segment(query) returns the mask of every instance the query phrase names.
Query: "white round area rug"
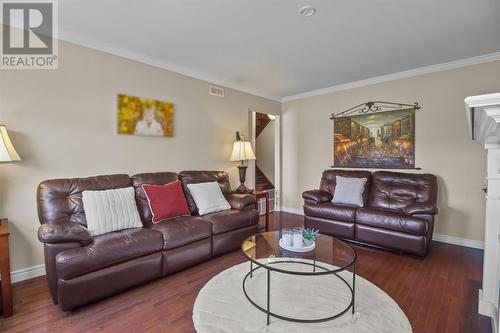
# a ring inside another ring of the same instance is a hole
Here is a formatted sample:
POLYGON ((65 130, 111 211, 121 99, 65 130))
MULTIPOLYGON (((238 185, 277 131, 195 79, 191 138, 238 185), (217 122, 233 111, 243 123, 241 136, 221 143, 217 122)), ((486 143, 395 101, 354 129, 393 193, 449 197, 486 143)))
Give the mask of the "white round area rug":
MULTIPOLYGON (((251 265, 247 262, 232 267, 220 273, 209 281, 202 289, 198 295, 193 308, 193 321, 197 333, 249 333, 253 332, 280 333, 328 332, 343 333, 351 332, 362 333, 403 333, 412 332, 411 324, 396 302, 382 290, 364 278, 356 275, 355 315, 350 310, 341 317, 322 323, 294 323, 271 317, 270 326, 266 326, 266 314, 257 309, 248 301, 243 292, 242 283, 245 276, 249 271, 251 265)), ((279 315, 303 319, 314 319, 328 317, 345 309, 350 302, 350 291, 341 280, 330 275, 314 276, 297 276, 271 271, 271 298, 270 303, 271 311, 279 315)), ((266 308, 267 271, 260 267, 246 283, 247 294, 261 307, 266 308)), ((281 263, 280 267, 297 270, 311 269, 310 266, 281 263)), ((352 283, 352 272, 339 273, 347 282, 352 283)), ((325 267, 332 267, 323 263, 318 263, 325 267)))

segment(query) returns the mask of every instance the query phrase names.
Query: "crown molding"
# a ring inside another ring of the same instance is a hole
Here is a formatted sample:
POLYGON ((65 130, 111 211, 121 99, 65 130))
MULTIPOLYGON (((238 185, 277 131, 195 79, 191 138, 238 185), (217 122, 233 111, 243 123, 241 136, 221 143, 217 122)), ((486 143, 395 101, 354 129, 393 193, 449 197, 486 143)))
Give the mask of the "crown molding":
POLYGON ((409 70, 381 76, 350 82, 310 91, 283 97, 268 94, 250 87, 234 82, 229 81, 206 73, 194 70, 166 61, 154 58, 141 53, 118 47, 79 35, 75 33, 66 31, 59 33, 59 39, 69 43, 103 52, 166 70, 185 76, 253 95, 282 103, 295 100, 366 86, 389 81, 442 71, 473 65, 500 60, 500 52, 493 53, 434 65, 409 70))
POLYGON ((70 32, 65 32, 61 31, 59 35, 59 40, 80 46, 99 51, 124 58, 172 72, 188 77, 216 85, 246 93, 274 101, 281 102, 281 97, 267 94, 244 85, 229 81, 201 72, 189 69, 185 67, 169 62, 151 57, 141 53, 118 47, 92 39, 84 37, 78 34, 70 32))
POLYGON ((310 97, 351 89, 370 85, 384 82, 426 74, 458 68, 473 65, 500 60, 500 52, 488 54, 474 57, 425 67, 418 68, 391 74, 381 76, 357 81, 337 85, 329 87, 311 91, 288 96, 282 98, 281 103, 300 99, 310 97))

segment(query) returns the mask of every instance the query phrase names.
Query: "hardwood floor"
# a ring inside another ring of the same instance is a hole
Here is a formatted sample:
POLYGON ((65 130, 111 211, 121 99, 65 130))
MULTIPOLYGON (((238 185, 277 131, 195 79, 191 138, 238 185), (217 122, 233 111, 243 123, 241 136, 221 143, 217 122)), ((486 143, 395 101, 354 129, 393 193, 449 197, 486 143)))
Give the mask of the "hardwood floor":
MULTIPOLYGON (((56 306, 52 304, 45 277, 36 278, 18 283, 13 286, 14 306, 14 316, 6 319, 0 319, 0 332, 90 332, 94 331, 111 332, 194 332, 191 316, 194 302, 199 291, 206 282, 221 271, 245 260, 240 252, 236 251, 176 274, 93 304, 85 306, 70 313, 64 313, 56 306)), ((379 286, 397 301, 408 317, 412 324, 414 332, 491 332, 489 317, 480 316, 477 312, 478 290, 480 286, 482 271, 482 251, 442 243, 434 242, 430 254, 424 260, 361 247, 355 247, 358 256, 357 273, 379 286)), ((278 212, 275 216, 271 215, 271 227, 278 228, 296 226, 301 224, 303 220, 301 216, 278 212)))

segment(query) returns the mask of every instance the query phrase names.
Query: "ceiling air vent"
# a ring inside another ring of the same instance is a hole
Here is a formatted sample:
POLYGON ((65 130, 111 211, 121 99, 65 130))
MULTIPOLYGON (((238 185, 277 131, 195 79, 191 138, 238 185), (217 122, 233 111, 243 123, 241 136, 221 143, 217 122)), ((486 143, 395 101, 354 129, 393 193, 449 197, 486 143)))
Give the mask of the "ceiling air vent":
POLYGON ((209 95, 220 97, 224 97, 224 90, 223 88, 211 85, 209 87, 209 95))

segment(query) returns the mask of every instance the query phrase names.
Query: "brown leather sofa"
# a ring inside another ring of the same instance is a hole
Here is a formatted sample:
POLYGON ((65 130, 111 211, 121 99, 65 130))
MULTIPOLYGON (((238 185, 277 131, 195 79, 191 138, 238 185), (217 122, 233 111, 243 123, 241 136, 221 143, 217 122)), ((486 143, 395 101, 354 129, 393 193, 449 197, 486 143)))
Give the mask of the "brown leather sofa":
POLYGON ((47 278, 53 301, 66 311, 173 273, 208 260, 213 257, 239 248, 244 239, 256 233, 259 215, 255 207, 255 197, 248 194, 232 194, 227 173, 214 171, 186 171, 180 173, 166 172, 137 174, 131 177, 123 174, 70 179, 47 180, 40 184, 37 191, 37 199, 39 218, 41 225, 38 231, 39 240, 43 243, 47 278), (93 237, 87 232, 85 214, 82 201, 82 192, 86 190, 101 190, 131 187, 135 188, 137 205, 144 227, 113 232, 93 237), (176 180, 181 179, 192 216, 181 217, 153 224, 151 212, 141 184, 149 184, 162 185, 176 180), (184 186, 190 183, 208 182, 217 181, 231 206, 231 210, 199 216, 194 202, 184 186))
POLYGON ((416 255, 423 256, 427 254, 432 238, 434 223, 434 217, 438 211, 436 204, 437 198, 437 187, 436 176, 429 174, 418 174, 382 171, 372 173, 367 171, 333 170, 324 170, 319 189, 303 192, 304 203, 305 227, 317 229, 322 233, 345 239, 416 255), (367 179, 363 193, 364 207, 360 207, 342 204, 335 204, 331 202, 336 184, 336 176, 367 179))

